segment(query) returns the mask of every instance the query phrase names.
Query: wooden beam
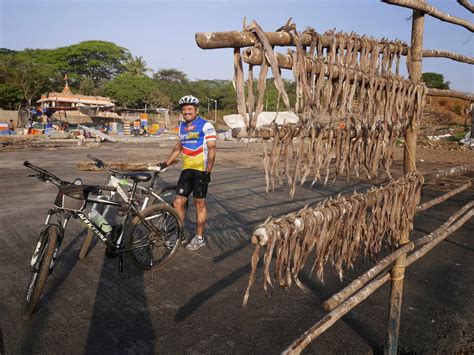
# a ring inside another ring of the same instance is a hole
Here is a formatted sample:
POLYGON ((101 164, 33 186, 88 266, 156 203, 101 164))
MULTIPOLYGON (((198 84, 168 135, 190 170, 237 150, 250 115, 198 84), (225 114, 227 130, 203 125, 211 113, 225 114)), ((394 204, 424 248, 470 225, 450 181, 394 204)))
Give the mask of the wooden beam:
POLYGON ((342 290, 332 296, 327 300, 323 303, 323 307, 328 311, 332 311, 349 297, 353 294, 388 267, 393 261, 401 255, 413 250, 414 245, 411 241, 410 243, 406 244, 389 255, 380 261, 373 267, 362 275, 353 281, 347 286, 342 290))
POLYGON ((393 5, 409 8, 423 13, 431 16, 437 18, 442 21, 447 22, 461 26, 467 29, 472 32, 474 32, 474 24, 467 20, 453 16, 443 12, 428 4, 423 1, 415 0, 382 0, 382 2, 393 5))
POLYGON ((457 98, 465 100, 472 102, 474 102, 474 94, 457 91, 451 90, 443 90, 439 89, 429 88, 428 91, 427 95, 431 96, 448 97, 457 98))
POLYGON ((300 354, 304 348, 336 322, 353 308, 364 300, 384 284, 389 279, 389 275, 383 275, 378 277, 368 285, 362 289, 339 306, 325 316, 317 323, 298 338, 286 349, 281 354, 300 354))
POLYGON ((417 212, 423 211, 436 205, 443 202, 457 194, 465 190, 471 186, 472 184, 471 182, 467 182, 467 183, 451 191, 431 200, 417 206, 417 212))
MULTIPOLYGON (((437 50, 423 50, 421 55, 425 58, 431 57, 446 58, 456 61, 461 62, 468 64, 474 64, 474 58, 458 54, 454 52, 437 50)), ((262 51, 258 48, 254 47, 250 47, 245 49, 243 53, 243 59, 247 64, 258 65, 262 65, 264 58, 262 51)), ((291 70, 292 68, 293 60, 291 55, 284 53, 277 52, 275 53, 278 63, 280 69, 286 69, 291 70)), ((310 59, 306 59, 306 65, 307 71, 310 72, 312 64, 310 59)))
MULTIPOLYGON (((360 289, 379 274, 386 268, 399 256, 412 250, 416 247, 422 247, 435 239, 454 223, 454 222, 471 208, 474 207, 474 202, 470 202, 451 216, 446 222, 430 234, 416 240, 416 242, 411 242, 396 250, 380 261, 373 267, 353 281, 343 289, 329 298, 323 303, 323 307, 328 311, 331 311, 337 307, 349 297, 360 289)), ((456 194, 471 186, 470 182, 440 197, 439 197, 417 207, 417 212, 423 211, 437 203, 442 202, 456 194)))
POLYGON ((424 58, 433 57, 442 57, 454 60, 460 62, 468 64, 474 64, 474 58, 458 54, 454 52, 449 51, 437 50, 428 50, 424 49, 423 52, 423 56, 424 58))
POLYGON ((470 0, 457 0, 458 3, 467 9, 472 13, 474 13, 474 5, 473 5, 468 1, 470 0))
MULTIPOLYGON (((385 272, 357 292, 331 311, 312 327, 298 338, 289 346, 283 352, 283 354, 299 354, 315 339, 353 308, 364 300, 389 280, 391 276, 391 272, 385 272)), ((474 202, 470 202, 454 214, 453 214, 449 220, 433 232, 416 241, 415 245, 421 245, 423 246, 411 254, 406 260, 406 266, 410 265, 426 254, 443 240, 463 226, 468 220, 474 216, 474 202)))
MULTIPOLYGON (((259 41, 253 32, 247 31, 229 31, 227 32, 197 32, 195 35, 196 44, 202 49, 236 48, 252 47, 259 41)), ((296 46, 295 36, 292 33, 280 31, 282 32, 264 32, 271 46, 296 46)), ((302 46, 310 46, 312 41, 312 35, 305 33, 301 33, 301 42, 302 46)), ((328 48, 332 42, 332 36, 322 35, 319 37, 321 40, 321 44, 323 48, 328 48)), ((405 46, 402 51, 402 55, 406 55, 409 47, 405 46)), ((360 50, 360 43, 355 43, 355 50, 360 50)), ((370 41, 367 45, 367 50, 371 49, 370 41)), ((394 44, 392 50, 396 51, 398 48, 394 44)), ((381 52, 384 51, 382 47, 381 52)))
POLYGON ((429 181, 439 179, 439 178, 453 175, 466 172, 469 171, 474 171, 474 163, 470 163, 472 164, 466 164, 452 167, 445 169, 439 170, 432 173, 424 176, 425 180, 425 183, 429 181))

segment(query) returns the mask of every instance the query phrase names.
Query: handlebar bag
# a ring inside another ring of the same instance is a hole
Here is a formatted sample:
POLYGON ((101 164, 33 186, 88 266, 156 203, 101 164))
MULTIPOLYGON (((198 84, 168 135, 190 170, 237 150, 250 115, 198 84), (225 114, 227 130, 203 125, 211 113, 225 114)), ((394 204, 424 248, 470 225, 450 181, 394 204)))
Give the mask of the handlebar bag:
POLYGON ((58 193, 55 200, 54 205, 59 208, 76 211, 81 211, 85 210, 88 194, 83 185, 60 185, 58 193))

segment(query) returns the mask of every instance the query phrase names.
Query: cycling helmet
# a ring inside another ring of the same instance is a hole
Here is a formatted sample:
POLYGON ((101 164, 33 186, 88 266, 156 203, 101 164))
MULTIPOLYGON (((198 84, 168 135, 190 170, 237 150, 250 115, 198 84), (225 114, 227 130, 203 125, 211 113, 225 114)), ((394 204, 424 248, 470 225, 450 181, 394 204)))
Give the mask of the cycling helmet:
POLYGON ((191 95, 185 95, 187 96, 183 96, 179 101, 179 106, 181 107, 184 105, 192 105, 197 107, 199 104, 199 100, 195 97, 191 95))

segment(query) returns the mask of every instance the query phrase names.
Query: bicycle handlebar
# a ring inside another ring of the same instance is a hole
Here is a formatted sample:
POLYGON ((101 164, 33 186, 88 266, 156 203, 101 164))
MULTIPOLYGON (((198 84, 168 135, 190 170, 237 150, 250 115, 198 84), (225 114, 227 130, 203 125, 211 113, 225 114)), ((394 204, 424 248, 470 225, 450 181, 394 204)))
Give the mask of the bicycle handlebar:
POLYGON ((96 166, 100 168, 102 168, 102 167, 114 174, 119 175, 125 174, 124 173, 112 168, 111 166, 110 166, 100 159, 96 157, 89 154, 87 154, 87 157, 92 160, 96 162, 96 166))
POLYGON ((29 168, 38 172, 37 177, 42 179, 44 180, 48 180, 56 185, 71 184, 68 182, 63 180, 51 173, 33 164, 28 161, 24 161, 23 165, 29 168))
MULTIPOLYGON (((31 177, 36 177, 43 181, 48 181, 52 183, 57 186, 62 185, 74 185, 73 183, 63 180, 48 171, 33 164, 28 161, 24 161, 23 165, 36 171, 39 174, 33 175, 28 175, 31 177)), ((99 194, 101 190, 115 191, 114 187, 98 185, 82 185, 84 189, 91 193, 95 194, 99 194)))

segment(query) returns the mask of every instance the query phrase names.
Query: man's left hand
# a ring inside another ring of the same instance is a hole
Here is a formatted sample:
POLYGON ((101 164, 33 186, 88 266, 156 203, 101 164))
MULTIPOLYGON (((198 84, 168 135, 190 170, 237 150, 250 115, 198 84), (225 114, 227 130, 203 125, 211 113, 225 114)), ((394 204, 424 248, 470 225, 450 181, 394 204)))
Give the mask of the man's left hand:
POLYGON ((204 172, 206 171, 202 172, 201 177, 201 183, 208 185, 211 180, 211 172, 204 172))

